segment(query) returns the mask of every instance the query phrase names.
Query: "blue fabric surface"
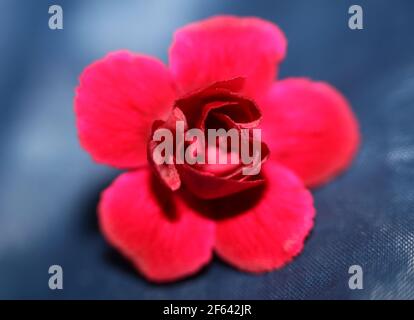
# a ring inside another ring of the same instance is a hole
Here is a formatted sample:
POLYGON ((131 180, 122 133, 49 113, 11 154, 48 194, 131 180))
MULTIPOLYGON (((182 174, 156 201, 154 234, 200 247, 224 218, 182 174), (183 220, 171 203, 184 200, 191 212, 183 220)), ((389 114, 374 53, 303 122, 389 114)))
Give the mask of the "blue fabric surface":
POLYGON ((240 299, 372 298, 376 299, 414 298, 414 25, 414 2, 377 0, 359 1, 302 0, 288 1, 205 1, 199 0, 131 1, 15 1, 1 0, 0 5, 0 142, 2 147, 0 159, 0 298, 83 298, 180 299, 193 298, 240 299), (137 275, 127 262, 105 243, 97 227, 96 208, 99 194, 119 172, 94 164, 78 145, 72 106, 77 77, 86 65, 110 51, 123 48, 158 56, 166 61, 168 48, 173 31, 188 22, 220 13, 260 16, 279 24, 286 33, 289 43, 287 60, 282 64, 280 77, 305 76, 330 82, 341 90, 351 102, 360 121, 363 141, 358 157, 348 171, 330 184, 313 191, 317 212, 316 224, 301 255, 284 269, 261 275, 254 275, 238 271, 216 259, 195 277, 169 285, 153 285, 137 275), (364 31, 351 31, 348 27, 348 7, 358 1, 364 9, 364 31), (64 31, 48 30, 48 8, 49 4, 61 4, 64 11, 64 31), (62 265, 64 272, 64 291, 51 291, 48 287, 48 267, 53 264, 62 265), (348 267, 356 263, 364 269, 364 290, 348 289, 348 267))

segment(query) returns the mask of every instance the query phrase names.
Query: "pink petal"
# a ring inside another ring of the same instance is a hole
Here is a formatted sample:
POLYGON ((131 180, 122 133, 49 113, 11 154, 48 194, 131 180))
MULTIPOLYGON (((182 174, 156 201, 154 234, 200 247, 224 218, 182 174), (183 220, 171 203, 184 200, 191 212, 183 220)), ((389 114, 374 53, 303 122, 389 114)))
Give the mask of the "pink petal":
POLYGON ((168 70, 162 63, 154 58, 133 54, 126 51, 113 53, 87 67, 80 77, 80 84, 77 89, 75 101, 75 108, 78 131, 81 144, 97 162, 123 168, 136 167, 146 162, 146 146, 153 121, 157 119, 164 119, 171 109, 175 95, 171 78, 168 70))
POLYGON ((215 158, 215 163, 195 164, 194 166, 197 170, 202 171, 209 172, 215 176, 228 177, 226 176, 230 175, 235 172, 235 170, 244 168, 242 163, 231 163, 232 156, 234 158, 239 158, 239 152, 233 151, 223 150, 223 148, 218 148, 215 146, 207 146, 206 151, 206 156, 205 154, 206 159, 215 158), (220 157, 228 159, 226 163, 220 164, 220 157))
POLYGON ((245 91, 252 94, 256 93, 269 86, 274 79, 277 71, 278 63, 284 58, 286 50, 286 39, 281 30, 272 23, 255 17, 218 16, 209 19, 193 23, 182 28, 176 32, 170 52, 170 65, 173 76, 183 92, 199 89, 215 82, 242 76, 247 78, 245 91))
POLYGON ((99 213, 101 229, 109 242, 131 260, 134 264, 148 279, 159 282, 170 281, 187 276, 196 272, 211 259, 215 228, 213 222, 197 214, 178 197, 170 192, 153 179, 148 170, 141 170, 124 174, 117 178, 113 184, 103 192, 99 207, 99 213))
POLYGON ((275 83, 265 101, 261 102, 263 116, 261 124, 263 129, 262 136, 271 150, 271 159, 275 160, 293 170, 298 176, 302 178, 307 186, 312 186, 320 184, 328 180, 349 165, 355 154, 359 143, 359 133, 357 120, 345 98, 335 89, 327 83, 315 82, 301 78, 292 78, 275 83))
POLYGON ((264 168, 267 183, 265 187, 247 191, 243 196, 239 195, 216 203, 214 209, 218 218, 216 228, 216 239, 215 250, 219 256, 233 265, 246 271, 257 272, 269 271, 280 267, 288 262, 302 250, 304 241, 313 226, 314 210, 312 196, 305 188, 300 180, 289 170, 274 163, 267 163, 264 168))

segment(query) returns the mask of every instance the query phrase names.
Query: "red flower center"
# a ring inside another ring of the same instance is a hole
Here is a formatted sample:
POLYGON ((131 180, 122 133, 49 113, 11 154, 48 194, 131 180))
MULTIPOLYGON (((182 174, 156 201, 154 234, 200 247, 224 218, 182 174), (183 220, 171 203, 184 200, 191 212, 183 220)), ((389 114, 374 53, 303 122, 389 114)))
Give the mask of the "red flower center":
POLYGON ((264 180, 260 175, 260 169, 263 162, 267 159, 269 152, 266 144, 261 142, 261 132, 258 126, 261 117, 261 113, 255 102, 249 98, 240 94, 244 82, 244 78, 236 78, 226 81, 217 82, 207 87, 189 94, 176 100, 172 113, 166 121, 154 121, 151 139, 148 144, 148 155, 150 163, 161 180, 172 190, 177 190, 183 182, 191 192, 202 198, 209 199, 226 196, 261 184, 264 180))

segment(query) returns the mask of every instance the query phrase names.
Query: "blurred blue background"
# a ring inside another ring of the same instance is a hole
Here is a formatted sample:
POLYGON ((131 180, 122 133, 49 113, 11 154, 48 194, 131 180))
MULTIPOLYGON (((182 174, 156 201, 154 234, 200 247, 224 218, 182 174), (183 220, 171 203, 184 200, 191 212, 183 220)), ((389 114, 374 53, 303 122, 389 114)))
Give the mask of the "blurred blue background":
POLYGON ((0 0, 0 243, 0 298, 89 298, 175 299, 186 298, 247 299, 342 298, 369 299, 414 298, 414 2, 382 0, 338 1, 325 0, 243 1, 191 0, 119 1, 111 0, 57 1, 0 0), (119 172, 95 164, 79 146, 74 125, 73 99, 78 77, 85 66, 111 51, 124 48, 156 56, 166 61, 169 44, 175 29, 189 22, 220 13, 261 16, 278 24, 286 33, 289 43, 287 58, 282 65, 280 77, 305 76, 330 82, 341 90, 351 102, 361 123, 363 145, 353 166, 335 181, 314 191, 317 212, 316 225, 301 255, 284 269, 258 276, 237 271, 217 259, 195 277, 169 285, 153 285, 137 275, 127 262, 106 244, 97 227, 96 208, 99 194, 119 172), (351 4, 360 4, 364 10, 364 30, 353 31, 348 28, 348 9, 351 4), (62 5, 64 13, 64 30, 53 31, 48 28, 48 7, 53 4, 62 5), (48 267, 54 264, 62 265, 64 273, 64 291, 48 289, 48 267), (354 264, 360 264, 364 271, 364 290, 348 289, 348 267, 354 264))

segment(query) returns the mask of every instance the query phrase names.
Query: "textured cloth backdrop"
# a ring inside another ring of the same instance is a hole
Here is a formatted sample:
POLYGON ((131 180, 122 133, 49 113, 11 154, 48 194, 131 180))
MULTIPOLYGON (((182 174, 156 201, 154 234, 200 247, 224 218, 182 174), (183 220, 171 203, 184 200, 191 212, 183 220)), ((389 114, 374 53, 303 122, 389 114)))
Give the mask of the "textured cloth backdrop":
POLYGON ((48 1, 4 1, 0 1, 0 141, 2 148, 0 162, 0 298, 135 298, 149 299, 214 298, 221 299, 244 298, 264 299, 325 298, 414 298, 414 40, 414 3, 410 1, 368 0, 361 3, 364 10, 364 30, 354 32, 348 28, 348 11, 351 1, 217 1, 186 0, 144 1, 59 1, 64 10, 64 30, 54 31, 48 29, 48 1), (96 208, 99 194, 118 173, 107 168, 95 165, 79 147, 74 123, 73 98, 78 75, 87 64, 113 50, 124 48, 157 56, 165 60, 172 31, 188 22, 221 13, 259 16, 279 24, 289 39, 287 59, 282 63, 280 76, 305 76, 330 82, 341 90, 350 101, 360 121, 363 138, 361 149, 351 168, 333 182, 313 191, 317 210, 316 225, 300 256, 283 269, 258 276, 237 271, 217 259, 200 273, 189 279, 170 285, 153 285, 137 275, 127 262, 106 244, 97 227, 96 208), (64 274, 64 290, 54 292, 48 288, 48 267, 54 264, 62 265, 64 274), (364 270, 364 290, 348 289, 348 267, 359 264, 364 270))

